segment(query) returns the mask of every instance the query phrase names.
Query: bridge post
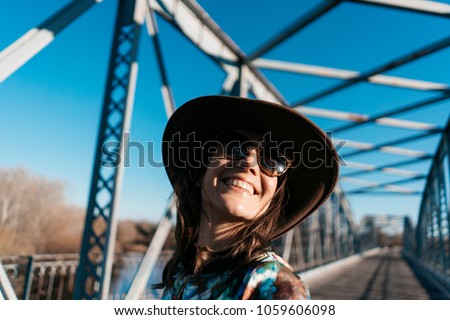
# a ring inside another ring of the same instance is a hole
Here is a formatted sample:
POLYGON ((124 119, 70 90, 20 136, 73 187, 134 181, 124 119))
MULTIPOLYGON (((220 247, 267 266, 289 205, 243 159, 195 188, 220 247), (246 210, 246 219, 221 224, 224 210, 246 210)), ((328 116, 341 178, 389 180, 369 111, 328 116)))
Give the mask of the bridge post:
POLYGON ((137 55, 140 29, 144 21, 146 8, 145 0, 119 0, 112 49, 110 59, 97 145, 84 231, 81 250, 74 291, 74 299, 107 299, 109 295, 109 289, 113 260, 117 221, 117 209, 123 171, 123 161, 124 147, 122 141, 123 134, 129 131, 137 72, 137 55))
POLYGON ((23 300, 29 300, 31 289, 32 284, 33 280, 33 272, 34 256, 29 256, 28 260, 25 283, 23 292, 22 297, 23 300))
MULTIPOLYGON (((440 267, 440 271, 445 274, 447 269, 446 268, 446 257, 444 241, 446 233, 445 234, 444 227, 448 224, 448 219, 446 222, 446 215, 448 210, 445 192, 444 174, 443 165, 444 160, 445 152, 442 152, 439 156, 439 161, 436 167, 436 180, 435 184, 436 190, 436 207, 437 221, 439 233, 438 244, 439 242, 439 254, 438 258, 440 267)), ((442 149, 443 151, 446 149, 442 149)))
POLYGON ((247 65, 246 65, 241 62, 240 61, 237 67, 237 77, 234 82, 233 86, 229 92, 232 96, 248 97, 249 90, 248 75, 249 71, 247 65))
POLYGON ((17 297, 9 279, 6 273, 2 264, 1 259, 0 261, 0 300, 17 300, 17 297))
POLYGON ((444 241, 449 241, 447 236, 450 229, 450 217, 448 207, 448 180, 447 176, 450 168, 445 167, 449 165, 449 128, 450 122, 448 122, 437 151, 433 159, 433 163, 428 176, 425 189, 423 193, 418 222, 416 230, 416 255, 418 259, 425 262, 435 271, 448 275, 449 254, 445 249, 447 245, 444 241))
MULTIPOLYGON (((447 242, 443 244, 444 248, 450 248, 450 199, 450 182, 445 178, 446 172, 450 175, 450 119, 448 119, 446 127, 443 136, 444 145, 442 148, 444 151, 442 164, 441 168, 442 174, 441 180, 442 180, 442 194, 441 194, 444 205, 444 209, 442 213, 442 219, 446 220, 446 222, 442 228, 442 233, 448 235, 445 237, 447 242), (445 159, 447 159, 447 167, 445 167, 445 159), (446 228, 446 230, 443 229, 446 228)), ((450 276, 450 252, 444 250, 444 268, 446 276, 450 276)))
MULTIPOLYGON (((450 120, 448 120, 447 125, 447 126, 443 135, 446 142, 446 153, 447 163, 448 167, 443 169, 445 170, 449 170, 446 172, 450 172, 450 120)), ((450 235, 450 199, 449 201, 450 195, 450 183, 448 180, 447 183, 449 183, 446 188, 447 210, 447 234, 450 235)), ((450 277, 450 252, 448 252, 446 257, 447 273, 450 277)), ((450 236, 447 236, 447 242, 446 247, 450 248, 450 236)))

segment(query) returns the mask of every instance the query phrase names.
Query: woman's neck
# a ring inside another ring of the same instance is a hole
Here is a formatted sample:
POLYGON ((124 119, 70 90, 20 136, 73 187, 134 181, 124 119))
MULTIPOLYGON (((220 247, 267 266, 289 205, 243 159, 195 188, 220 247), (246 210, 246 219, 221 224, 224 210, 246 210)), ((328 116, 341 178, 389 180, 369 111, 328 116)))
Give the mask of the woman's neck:
POLYGON ((240 232, 238 231, 244 223, 240 222, 216 221, 206 216, 206 214, 202 214, 200 221, 198 241, 197 246, 202 247, 208 248, 214 252, 218 252, 223 251, 229 248, 237 241, 239 241, 239 236, 240 232))

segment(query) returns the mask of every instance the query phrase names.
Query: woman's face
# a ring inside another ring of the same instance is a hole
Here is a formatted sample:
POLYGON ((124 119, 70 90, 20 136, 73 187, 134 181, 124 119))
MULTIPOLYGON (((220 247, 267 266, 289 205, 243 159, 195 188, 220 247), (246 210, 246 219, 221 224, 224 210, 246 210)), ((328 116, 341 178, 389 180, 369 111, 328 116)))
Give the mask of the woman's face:
POLYGON ((257 150, 251 150, 244 159, 232 160, 216 154, 206 170, 202 183, 202 209, 209 217, 215 221, 229 222, 251 220, 266 211, 277 188, 277 177, 271 177, 262 173, 256 162, 257 150))

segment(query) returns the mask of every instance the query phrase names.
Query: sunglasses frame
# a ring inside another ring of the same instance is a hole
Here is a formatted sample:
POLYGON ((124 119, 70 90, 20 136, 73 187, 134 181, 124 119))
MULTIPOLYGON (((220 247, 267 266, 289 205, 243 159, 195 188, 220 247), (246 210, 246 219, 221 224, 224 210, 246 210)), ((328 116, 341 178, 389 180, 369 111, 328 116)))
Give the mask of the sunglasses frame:
POLYGON ((283 163, 271 157, 267 158, 271 161, 275 160, 276 164, 281 164, 285 168, 281 172, 275 169, 279 166, 269 167, 260 155, 267 152, 270 156, 271 155, 273 147, 269 148, 261 146, 261 142, 256 141, 249 138, 242 134, 233 132, 230 134, 222 134, 220 133, 216 134, 216 141, 218 146, 217 151, 224 157, 231 160, 241 160, 247 157, 252 150, 256 150, 257 163, 262 173, 270 177, 279 177, 286 173, 288 169, 292 166, 292 161, 277 150, 277 158, 283 159, 283 163), (231 150, 239 150, 239 154, 237 155, 232 152, 227 152, 227 146, 234 142, 238 142, 239 144, 238 148, 235 147, 231 150), (225 137, 231 137, 232 135, 239 136, 245 139, 232 139, 226 140, 225 137), (256 143, 253 145, 246 145, 252 142, 256 143))

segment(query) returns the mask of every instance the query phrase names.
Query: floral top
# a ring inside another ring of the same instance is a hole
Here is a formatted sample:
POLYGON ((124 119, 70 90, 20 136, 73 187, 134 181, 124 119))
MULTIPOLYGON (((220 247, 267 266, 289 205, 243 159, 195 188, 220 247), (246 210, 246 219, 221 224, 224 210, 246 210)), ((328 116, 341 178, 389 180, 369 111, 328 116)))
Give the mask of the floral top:
POLYGON ((174 281, 174 286, 170 289, 163 292, 162 300, 190 300, 219 299, 228 300, 249 299, 272 300, 278 299, 291 300, 299 300, 310 299, 309 289, 299 276, 294 273, 288 263, 272 251, 268 251, 266 254, 243 270, 242 276, 236 276, 232 277, 230 271, 222 270, 213 272, 205 273, 200 276, 203 290, 199 290, 198 280, 191 275, 185 275, 181 265, 175 270, 174 281))

